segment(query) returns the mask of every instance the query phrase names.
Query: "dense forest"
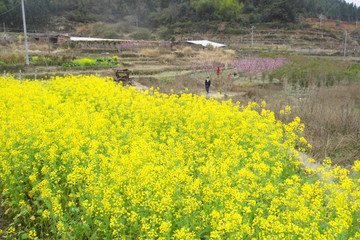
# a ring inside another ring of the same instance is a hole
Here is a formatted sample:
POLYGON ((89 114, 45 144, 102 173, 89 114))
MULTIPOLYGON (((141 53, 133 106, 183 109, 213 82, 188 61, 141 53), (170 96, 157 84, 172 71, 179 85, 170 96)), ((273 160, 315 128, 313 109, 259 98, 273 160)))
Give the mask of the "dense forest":
MULTIPOLYGON (((226 22, 245 25, 257 23, 267 23, 271 22, 280 23, 297 23, 303 17, 315 17, 324 16, 330 19, 346 21, 356 21, 360 16, 360 7, 347 3, 343 0, 105 0, 101 1, 97 0, 25 0, 27 20, 30 29, 45 29, 48 23, 52 23, 52 19, 61 17, 67 21, 84 23, 101 21, 106 22, 117 22, 123 20, 131 22, 135 25, 143 27, 158 28, 162 26, 170 26, 174 24, 185 23, 198 24, 216 22, 226 22)), ((0 5, 0 24, 5 25, 9 28, 14 30, 22 28, 21 7, 21 0, 1 0, 0 5)))

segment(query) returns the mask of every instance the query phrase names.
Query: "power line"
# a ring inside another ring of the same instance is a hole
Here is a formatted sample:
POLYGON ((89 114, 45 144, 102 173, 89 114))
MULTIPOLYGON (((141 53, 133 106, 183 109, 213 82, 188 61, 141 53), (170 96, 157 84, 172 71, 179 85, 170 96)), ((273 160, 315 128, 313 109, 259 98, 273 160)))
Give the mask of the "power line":
POLYGON ((10 12, 20 5, 20 2, 17 3, 19 4, 17 4, 8 10, 2 13, 0 13, 0 16, 4 15, 10 12))

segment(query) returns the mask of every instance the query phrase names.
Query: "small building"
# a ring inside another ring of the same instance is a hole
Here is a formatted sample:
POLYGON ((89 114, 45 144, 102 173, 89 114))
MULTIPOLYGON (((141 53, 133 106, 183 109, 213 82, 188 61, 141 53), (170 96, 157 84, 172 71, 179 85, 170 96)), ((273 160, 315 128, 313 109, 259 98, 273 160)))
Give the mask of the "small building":
POLYGON ((124 40, 120 39, 114 39, 102 38, 86 37, 72 37, 69 39, 73 42, 124 42, 124 40))
POLYGON ((217 43, 212 41, 206 40, 188 40, 190 41, 186 41, 186 43, 191 44, 200 45, 204 47, 211 46, 215 48, 222 47, 226 47, 226 45, 225 44, 217 43))
POLYGON ((49 38, 49 42, 53 44, 61 44, 65 42, 69 42, 70 40, 70 36, 66 35, 57 34, 53 34, 35 33, 29 33, 29 40, 32 41, 43 43, 47 43, 47 42, 49 38))
POLYGON ((65 42, 70 42, 70 36, 66 35, 58 35, 58 42, 56 43, 61 44, 65 42))
POLYGON ((121 49, 132 48, 151 47, 158 46, 162 43, 158 41, 135 40, 113 39, 104 38, 84 37, 75 37, 71 36, 70 41, 77 44, 77 46, 81 47, 102 48, 115 48, 119 51, 121 51, 121 49))

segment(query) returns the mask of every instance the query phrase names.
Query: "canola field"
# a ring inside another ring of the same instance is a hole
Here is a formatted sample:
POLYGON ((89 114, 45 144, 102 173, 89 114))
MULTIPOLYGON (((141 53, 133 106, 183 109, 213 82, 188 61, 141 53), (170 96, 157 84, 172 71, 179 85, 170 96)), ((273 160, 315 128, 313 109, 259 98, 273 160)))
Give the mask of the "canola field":
MULTIPOLYGON (((349 170, 338 167, 330 168, 331 162, 328 158, 318 170, 306 169, 299 160, 298 150, 304 150, 311 147, 301 135, 304 127, 298 117, 287 125, 275 119, 274 114, 266 109, 264 102, 261 107, 252 102, 246 107, 190 94, 164 95, 153 89, 143 92, 130 87, 115 85, 111 79, 105 79, 94 76, 73 76, 69 75, 45 81, 20 81, 8 76, 0 77, 0 194, 7 213, 15 222, 0 234, 10 239, 224 239, 360 239, 360 192, 358 176, 360 162, 356 161, 351 174, 349 170)), ((284 116, 292 110, 286 108, 283 112, 284 116)))

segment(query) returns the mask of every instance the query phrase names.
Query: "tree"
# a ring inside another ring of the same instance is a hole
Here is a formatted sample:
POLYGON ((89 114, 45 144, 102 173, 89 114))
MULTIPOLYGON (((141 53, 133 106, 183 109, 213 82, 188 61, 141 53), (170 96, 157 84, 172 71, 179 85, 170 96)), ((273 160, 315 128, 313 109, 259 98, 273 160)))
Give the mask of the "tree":
POLYGON ((242 11, 243 9, 243 4, 238 4, 240 3, 236 0, 220 0, 219 3, 219 10, 218 8, 219 13, 223 20, 230 20, 238 17, 242 11))
MULTIPOLYGON (((162 26, 171 28, 170 24, 176 24, 190 22, 198 22, 207 26, 214 26, 213 21, 233 22, 234 21, 240 22, 243 11, 247 14, 251 14, 251 21, 255 23, 259 21, 266 22, 296 22, 299 16, 310 17, 316 17, 320 14, 324 15, 328 18, 349 21, 355 21, 360 19, 360 9, 354 5, 346 3, 344 0, 101 0, 26 0, 26 13, 28 20, 28 28, 37 30, 44 29, 53 16, 60 16, 74 22, 93 22, 97 21, 112 22, 123 20, 127 17, 135 15, 139 26, 152 26, 157 27, 162 26)), ((22 20, 20 8, 20 0, 0 0, 0 23, 4 23, 11 28, 22 29, 22 20)))
POLYGON ((201 0, 199 1, 193 1, 194 6, 196 11, 196 13, 199 18, 200 19, 205 20, 209 20, 213 18, 214 17, 215 9, 215 5, 214 1, 210 0, 201 0))
POLYGON ((297 18, 297 14, 296 10, 298 6, 297 4, 297 0, 277 0, 269 7, 271 8, 266 9, 262 17, 263 22, 270 22, 277 21, 286 23, 289 22, 295 22, 297 18))

